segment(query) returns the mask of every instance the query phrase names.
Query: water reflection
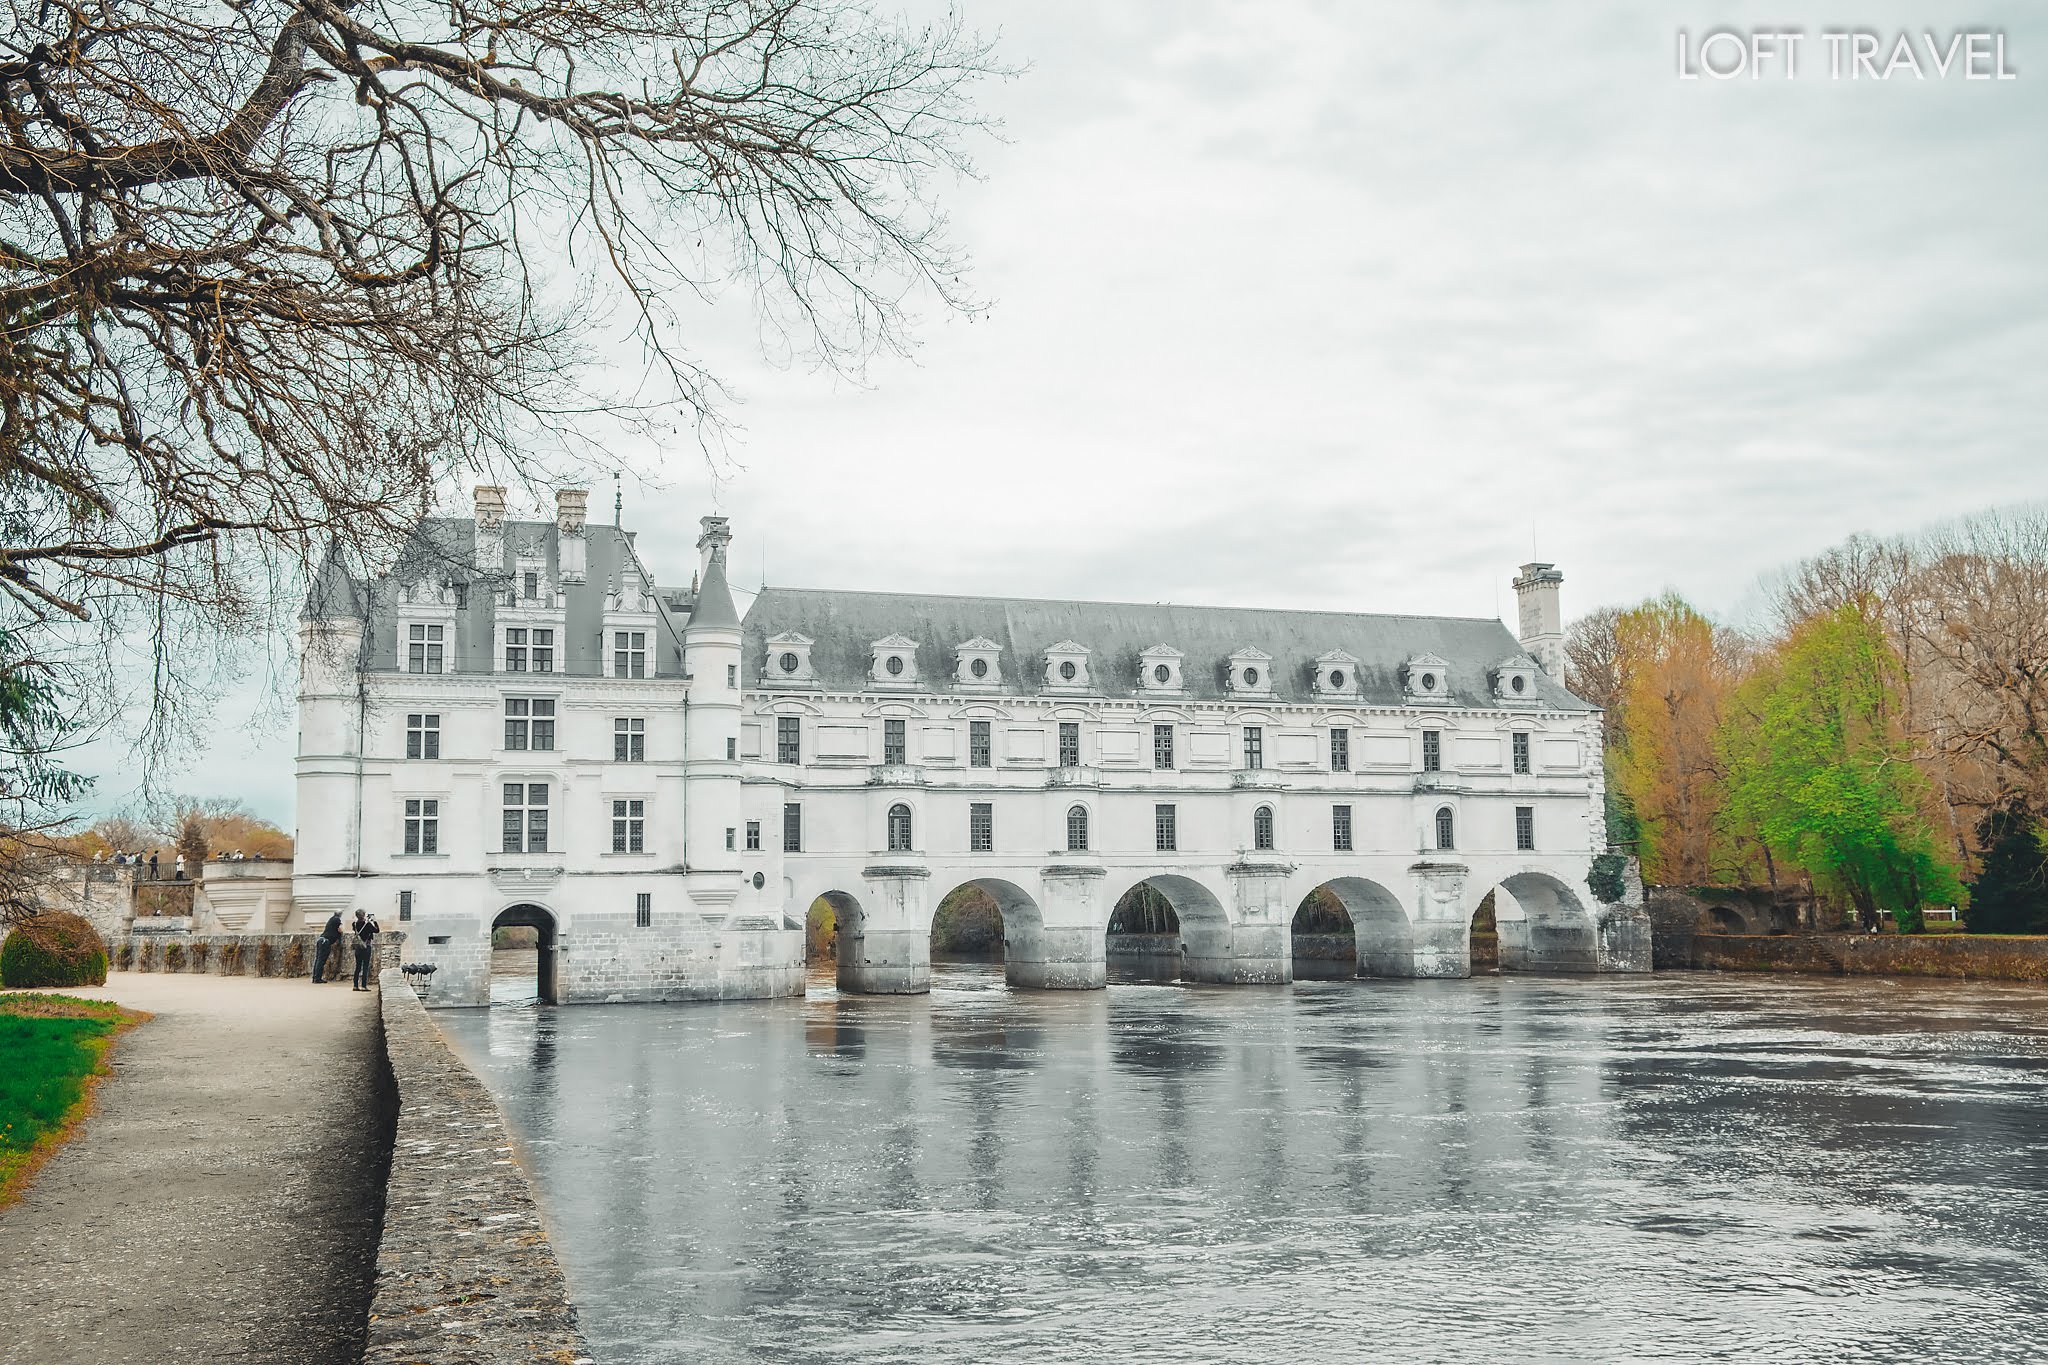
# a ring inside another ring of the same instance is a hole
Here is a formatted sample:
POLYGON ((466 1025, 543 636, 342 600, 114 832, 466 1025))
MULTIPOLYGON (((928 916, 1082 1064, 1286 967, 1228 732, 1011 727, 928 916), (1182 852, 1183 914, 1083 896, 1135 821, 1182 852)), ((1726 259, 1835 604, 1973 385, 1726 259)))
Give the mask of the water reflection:
POLYGON ((838 997, 824 981, 806 1002, 445 1012, 437 1017, 504 1103, 532 1161, 598 1356, 612 1361, 1274 1361, 1380 1359, 1867 1361, 2026 1359, 2047 1353, 2048 1166, 2042 1158, 2048 1052, 2038 990, 1661 976, 1649 981, 1313 982, 1275 990, 1129 986, 1072 994, 1004 991, 998 966, 944 964, 929 998, 838 997))

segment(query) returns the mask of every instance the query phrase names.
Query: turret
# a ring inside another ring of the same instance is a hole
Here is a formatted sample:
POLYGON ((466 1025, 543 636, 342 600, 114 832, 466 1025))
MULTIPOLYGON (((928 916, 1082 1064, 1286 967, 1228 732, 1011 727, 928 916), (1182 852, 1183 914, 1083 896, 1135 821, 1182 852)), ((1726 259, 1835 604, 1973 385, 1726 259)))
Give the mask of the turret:
POLYGON ((696 595, 684 632, 684 663, 689 703, 685 741, 688 792, 685 809, 691 870, 739 869, 740 849, 727 849, 727 831, 741 827, 740 768, 737 758, 742 696, 739 681, 742 652, 742 626, 726 582, 724 518, 706 519, 708 537, 716 520, 719 539, 708 547, 696 595))
POLYGON ((1529 563, 1521 566, 1521 574, 1513 582, 1519 602, 1519 640, 1524 650, 1551 676, 1561 681, 1564 673, 1564 642, 1559 591, 1564 575, 1549 563, 1529 563))
POLYGON ((362 746, 359 672, 366 631, 366 598, 361 586, 346 568, 339 545, 331 546, 314 579, 299 618, 300 678, 298 691, 297 832, 295 871, 316 873, 353 867, 357 854, 357 770, 362 746))

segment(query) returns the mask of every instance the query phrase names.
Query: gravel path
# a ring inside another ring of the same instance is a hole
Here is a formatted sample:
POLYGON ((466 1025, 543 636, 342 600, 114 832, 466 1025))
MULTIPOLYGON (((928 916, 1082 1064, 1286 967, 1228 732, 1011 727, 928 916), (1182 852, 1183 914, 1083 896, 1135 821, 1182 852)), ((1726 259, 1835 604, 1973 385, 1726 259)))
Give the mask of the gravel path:
POLYGON ((42 1365, 117 1362, 356 1362, 361 1355, 373 1282, 389 1146, 375 993, 354 993, 345 982, 114 973, 107 987, 66 992, 146 1009, 156 1016, 117 1043, 95 1114, 0 1220, 0 1362, 42 1365))

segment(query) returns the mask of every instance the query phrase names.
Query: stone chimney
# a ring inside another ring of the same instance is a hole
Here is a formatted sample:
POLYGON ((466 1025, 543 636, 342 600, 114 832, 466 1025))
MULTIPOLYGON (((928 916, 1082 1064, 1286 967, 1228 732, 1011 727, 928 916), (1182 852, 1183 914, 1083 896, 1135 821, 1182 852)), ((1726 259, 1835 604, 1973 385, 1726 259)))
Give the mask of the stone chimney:
POLYGON ((481 573, 496 574, 504 572, 504 551, 503 532, 506 506, 503 486, 477 485, 474 491, 476 532, 475 545, 475 567, 481 573))
POLYGON ((585 532, 588 491, 580 489, 557 490, 558 559, 560 580, 565 583, 583 582, 587 575, 587 539, 585 532))
POLYGON ((714 554, 722 554, 732 539, 727 517, 706 515, 700 519, 701 533, 697 544, 700 554, 700 564, 696 579, 700 583, 707 577, 710 564, 714 554))
POLYGON ((1519 640, 1524 650, 1550 675, 1561 682, 1564 674, 1563 631, 1559 590, 1564 576, 1550 563, 1529 563, 1522 566, 1520 576, 1514 580, 1519 606, 1519 640))

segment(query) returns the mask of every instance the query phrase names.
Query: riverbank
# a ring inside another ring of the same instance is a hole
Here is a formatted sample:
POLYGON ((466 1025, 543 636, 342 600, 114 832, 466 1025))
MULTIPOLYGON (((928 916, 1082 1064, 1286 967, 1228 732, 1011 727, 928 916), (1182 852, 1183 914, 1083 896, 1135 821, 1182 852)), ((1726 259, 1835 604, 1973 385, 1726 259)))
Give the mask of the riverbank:
POLYGON ((1682 965, 1697 970, 1908 976, 2048 983, 2048 937, 1950 934, 1932 935, 1829 934, 1740 935, 1700 934, 1692 937, 1682 965))
POLYGON ((17 1365, 98 1365, 110 1361, 201 1362, 240 1359, 351 1365, 362 1357, 381 1217, 390 1116, 374 996, 311 982, 116 972, 104 986, 64 992, 147 1011, 155 1017, 128 1034, 110 1056, 111 1074, 98 1090, 98 1109, 0 1218, 0 1319, 0 1362, 17 1365))

